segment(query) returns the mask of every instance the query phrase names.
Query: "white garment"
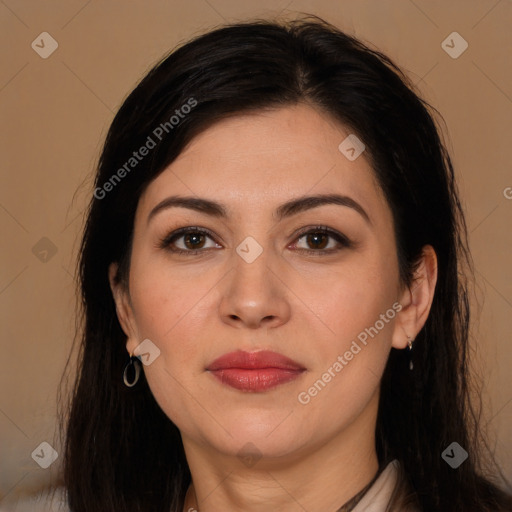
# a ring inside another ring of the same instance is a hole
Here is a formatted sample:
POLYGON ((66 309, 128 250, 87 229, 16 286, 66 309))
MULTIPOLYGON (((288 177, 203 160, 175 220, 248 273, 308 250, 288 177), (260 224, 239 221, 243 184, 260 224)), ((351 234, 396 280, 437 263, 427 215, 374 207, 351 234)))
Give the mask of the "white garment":
POLYGON ((397 479, 397 471, 400 463, 396 460, 394 460, 386 466, 377 479, 356 506, 352 512, 385 512, 387 506, 394 489, 397 479))
MULTIPOLYGON (((353 512, 385 512, 387 506, 397 480, 397 470, 399 466, 399 462, 396 459, 387 465, 373 484, 353 510, 353 512)), ((65 512, 69 510, 66 505, 65 492, 61 487, 55 493, 53 497, 47 493, 28 499, 21 500, 7 504, 0 503, 0 512, 65 512)))

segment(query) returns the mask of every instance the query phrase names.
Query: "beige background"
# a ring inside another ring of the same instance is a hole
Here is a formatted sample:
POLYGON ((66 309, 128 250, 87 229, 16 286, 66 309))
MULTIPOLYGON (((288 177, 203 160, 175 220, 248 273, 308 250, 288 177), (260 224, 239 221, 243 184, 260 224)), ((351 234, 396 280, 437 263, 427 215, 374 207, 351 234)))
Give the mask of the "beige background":
POLYGON ((406 70, 426 98, 443 114, 466 210, 471 243, 477 271, 477 299, 483 310, 472 331, 475 348, 484 365, 486 422, 491 435, 491 444, 507 477, 512 480, 512 345, 511 341, 512 287, 511 257, 512 183, 510 148, 512 129, 512 2, 508 0, 437 1, 415 0, 344 0, 332 1, 280 0, 246 1, 224 0, 149 1, 73 1, 0 0, 1 59, 0 74, 1 147, 0 222, 1 231, 0 298, 1 331, 0 394, 0 501, 46 485, 56 478, 59 460, 45 471, 36 464, 30 454, 44 440, 61 452, 55 438, 56 391, 73 338, 74 264, 85 206, 91 193, 91 178, 105 132, 122 100, 154 62, 175 45, 220 23, 256 16, 292 17, 299 11, 317 14, 386 52, 406 70), (48 32, 60 45, 53 54, 44 60, 30 46, 41 32, 48 32), (467 50, 455 60, 440 45, 455 30, 470 44, 467 50), (32 248, 45 236, 58 250, 43 257, 46 241, 35 255, 32 248))

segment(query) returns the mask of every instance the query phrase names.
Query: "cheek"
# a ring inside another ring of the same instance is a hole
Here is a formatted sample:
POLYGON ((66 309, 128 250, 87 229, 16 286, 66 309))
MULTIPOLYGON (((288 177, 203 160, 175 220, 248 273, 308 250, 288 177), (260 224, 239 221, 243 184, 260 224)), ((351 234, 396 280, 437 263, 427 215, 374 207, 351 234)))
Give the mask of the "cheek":
POLYGON ((304 405, 310 418, 328 411, 333 420, 344 422, 350 417, 357 415, 377 389, 388 357, 397 310, 397 292, 398 272, 394 254, 390 252, 387 259, 380 257, 369 257, 355 261, 341 271, 324 277, 323 282, 316 279, 314 288, 309 287, 308 304, 322 321, 323 328, 315 328, 320 335, 315 340, 315 365, 301 390, 302 394, 299 402, 304 405))
MULTIPOLYGON (((308 308, 313 320, 318 319, 310 328, 323 333, 318 342, 323 341, 321 350, 329 352, 341 350, 366 329, 372 326, 390 309, 397 298, 397 290, 398 272, 393 253, 384 259, 376 250, 374 254, 367 254, 363 257, 356 255, 337 269, 332 268, 327 272, 321 268, 304 278, 297 279, 293 285, 293 290, 308 308)), ((389 333, 389 320, 395 318, 394 310, 390 310, 383 328, 379 322, 378 329, 389 333)))
POLYGON ((160 355, 152 364, 143 367, 149 385, 155 398, 167 415, 174 421, 180 417, 187 416, 187 411, 194 405, 186 391, 196 389, 198 379, 203 371, 207 356, 205 346, 211 345, 212 337, 216 334, 205 328, 212 318, 212 308, 207 306, 211 297, 208 292, 214 295, 216 279, 212 276, 197 273, 193 276, 176 271, 170 272, 169 267, 153 262, 134 262, 133 269, 134 280, 130 284, 132 301, 139 338, 141 340, 148 338, 160 349, 160 355))
POLYGON ((199 431, 195 425, 209 420, 201 406, 202 400, 197 388, 197 379, 201 377, 205 362, 205 345, 209 343, 208 332, 205 327, 212 313, 206 306, 209 298, 205 295, 215 285, 215 280, 202 276, 186 276, 174 271, 171 276, 168 269, 151 265, 133 266, 135 278, 131 287, 133 309, 136 313, 136 322, 140 339, 148 338, 160 349, 160 354, 151 365, 142 367, 154 398, 166 414, 181 429, 199 431), (190 417, 198 419, 191 427, 190 417), (195 395, 199 399, 191 400, 195 395))
POLYGON ((202 317, 207 314, 204 307, 208 300, 208 292, 213 290, 218 279, 212 272, 199 272, 181 271, 166 264, 164 259, 156 258, 152 261, 148 259, 133 263, 131 275, 136 276, 130 284, 131 295, 140 336, 154 338, 155 343, 160 343, 163 348, 179 343, 181 349, 186 348, 187 339, 191 336, 192 331, 200 326, 202 317))

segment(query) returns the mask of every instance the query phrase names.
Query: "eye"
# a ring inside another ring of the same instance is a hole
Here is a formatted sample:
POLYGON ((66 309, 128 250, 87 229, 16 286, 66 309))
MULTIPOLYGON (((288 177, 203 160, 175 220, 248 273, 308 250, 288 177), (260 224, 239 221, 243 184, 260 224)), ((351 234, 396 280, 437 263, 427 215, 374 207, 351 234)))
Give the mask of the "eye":
POLYGON ((305 251, 309 253, 330 253, 335 252, 344 248, 352 247, 351 241, 344 235, 338 232, 324 226, 317 226, 313 228, 306 228, 299 234, 298 241, 302 240, 305 244, 305 246, 299 247, 298 242, 294 244, 294 250, 305 251))
MULTIPOLYGON (((208 230, 204 228, 188 226, 174 231, 159 241, 158 247, 174 253, 189 255, 194 255, 205 252, 211 249, 218 249, 223 247, 216 242, 213 234, 208 230)), ((311 254, 319 255, 336 252, 344 248, 352 247, 352 242, 344 235, 336 231, 324 226, 304 227, 299 234, 296 242, 290 246, 294 250, 311 254), (301 247, 301 243, 307 245, 301 247)))
POLYGON ((214 240, 211 232, 203 228, 195 227, 184 227, 186 228, 181 228, 171 233, 162 239, 159 244, 159 247, 170 251, 176 253, 191 255, 197 254, 208 249, 218 248, 222 247, 214 240), (210 245, 206 245, 210 239, 210 245))

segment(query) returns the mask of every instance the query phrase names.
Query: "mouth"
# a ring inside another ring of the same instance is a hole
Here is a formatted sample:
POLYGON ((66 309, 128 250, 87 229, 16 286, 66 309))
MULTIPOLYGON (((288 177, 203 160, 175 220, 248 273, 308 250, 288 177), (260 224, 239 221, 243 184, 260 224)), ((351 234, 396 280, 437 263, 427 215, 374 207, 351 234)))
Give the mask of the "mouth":
POLYGON ((248 392, 263 392, 298 378, 306 369, 298 363, 278 353, 270 351, 249 352, 237 351, 223 355, 214 361, 205 369, 222 383, 238 390, 248 392))

